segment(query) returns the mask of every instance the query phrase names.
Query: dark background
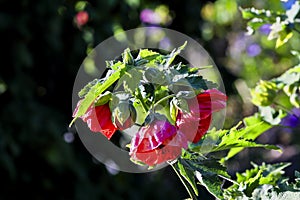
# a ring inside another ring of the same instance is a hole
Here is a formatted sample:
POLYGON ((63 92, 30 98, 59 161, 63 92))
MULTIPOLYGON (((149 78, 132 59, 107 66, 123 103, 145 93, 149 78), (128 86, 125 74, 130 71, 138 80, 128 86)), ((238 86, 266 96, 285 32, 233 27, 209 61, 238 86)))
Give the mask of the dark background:
MULTIPOLYGON (((68 125, 72 118, 71 98, 73 83, 80 65, 86 55, 87 41, 83 39, 84 31, 76 26, 74 22, 76 1, 43 0, 39 1, 27 0, 12 1, 0 0, 0 42, 1 46, 0 89, 0 179, 1 183, 0 194, 0 199, 15 199, 20 198, 33 199, 141 199, 182 199, 189 196, 171 168, 166 168, 157 172, 145 174, 129 174, 121 172, 115 175, 108 172, 104 165, 95 161, 82 144, 74 129, 69 129, 68 125), (69 143, 65 141, 67 136, 74 136, 74 140, 69 143)), ((147 7, 153 9, 162 3, 169 8, 173 22, 165 26, 183 33, 199 41, 209 52, 215 61, 223 77, 227 93, 233 99, 229 101, 229 110, 229 116, 225 126, 229 127, 241 119, 245 115, 254 112, 255 108, 242 112, 238 105, 243 104, 233 83, 236 79, 241 78, 253 85, 242 73, 233 73, 224 61, 228 54, 227 49, 230 44, 230 34, 235 34, 239 29, 244 31, 245 25, 241 20, 236 7, 232 8, 236 10, 233 17, 228 22, 220 23, 215 19, 203 19, 202 7, 209 1, 190 0, 184 1, 175 0, 163 1, 140 0, 135 1, 101 0, 92 0, 85 9, 91 17, 87 25, 94 34, 93 46, 113 35, 115 24, 119 25, 125 30, 147 25, 142 23, 139 17, 140 12, 147 7), (212 33, 207 37, 204 32, 206 26, 212 27, 212 33)), ((266 77, 271 77, 283 71, 284 67, 276 72, 261 72, 266 77)), ((244 165, 233 165, 235 170, 242 170, 250 164, 244 165)), ((208 199, 206 190, 200 190, 201 199, 208 199)), ((219 7, 228 3, 227 1, 219 0, 219 7)), ((239 1, 241 5, 248 6, 247 2, 239 1)), ((212 1, 209 5, 218 5, 212 1)), ((275 55, 280 58, 284 55, 275 55)))

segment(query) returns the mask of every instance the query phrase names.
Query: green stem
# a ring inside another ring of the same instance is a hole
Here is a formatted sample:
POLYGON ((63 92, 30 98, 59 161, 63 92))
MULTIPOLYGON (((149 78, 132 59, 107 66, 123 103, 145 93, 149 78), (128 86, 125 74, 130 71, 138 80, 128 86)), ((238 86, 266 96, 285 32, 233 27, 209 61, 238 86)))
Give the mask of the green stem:
POLYGON ((138 95, 138 99, 139 99, 146 113, 147 111, 148 113, 149 108, 144 101, 143 97, 139 88, 137 88, 138 95))
POLYGON ((197 200, 197 198, 190 189, 182 178, 181 176, 173 165, 173 163, 172 165, 169 161, 168 164, 172 167, 176 174, 179 178, 182 183, 187 191, 189 195, 192 200, 197 200))
POLYGON ((156 106, 160 104, 162 102, 166 100, 175 96, 175 94, 171 94, 173 95, 169 95, 159 100, 153 105, 152 110, 154 110, 156 106))

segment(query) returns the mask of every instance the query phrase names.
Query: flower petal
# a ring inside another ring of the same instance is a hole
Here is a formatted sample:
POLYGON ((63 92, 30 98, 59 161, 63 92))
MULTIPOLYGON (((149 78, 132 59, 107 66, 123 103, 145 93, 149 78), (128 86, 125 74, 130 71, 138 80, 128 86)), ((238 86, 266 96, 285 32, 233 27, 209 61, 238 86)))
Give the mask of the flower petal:
POLYGON ((109 139, 110 139, 117 129, 113 124, 111 118, 111 112, 108 104, 104 104, 104 105, 93 107, 95 106, 90 106, 85 114, 81 117, 84 122, 86 122, 91 131, 96 132, 100 132, 109 139))

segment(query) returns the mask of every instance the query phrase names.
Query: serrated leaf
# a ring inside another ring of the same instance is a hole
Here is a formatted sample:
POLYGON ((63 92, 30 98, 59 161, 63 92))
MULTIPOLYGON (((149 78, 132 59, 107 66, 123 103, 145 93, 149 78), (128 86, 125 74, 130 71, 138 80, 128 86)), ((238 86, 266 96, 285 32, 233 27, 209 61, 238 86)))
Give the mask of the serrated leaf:
POLYGON ((215 174, 206 173, 202 173, 198 171, 196 171, 196 176, 201 185, 203 185, 207 190, 209 192, 215 197, 219 199, 222 199, 223 197, 223 193, 221 188, 222 182, 215 174))
POLYGON ((78 110, 76 114, 73 119, 69 125, 70 126, 74 123, 76 119, 84 115, 89 107, 96 99, 99 95, 100 95, 115 82, 120 78, 121 73, 124 68, 120 68, 112 74, 102 83, 98 83, 91 87, 89 91, 85 96, 78 108, 78 110))
POLYGON ((113 70, 118 70, 121 66, 122 68, 123 63, 119 61, 115 63, 113 61, 111 62, 107 61, 109 62, 106 62, 107 67, 112 69, 113 70))
POLYGON ((204 154, 219 151, 230 150, 224 160, 226 160, 232 157, 245 148, 250 148, 257 147, 269 149, 280 150, 277 146, 265 144, 259 144, 254 141, 257 137, 267 130, 271 128, 272 126, 256 116, 257 117, 245 118, 245 128, 238 129, 239 124, 231 129, 229 130, 217 130, 213 129, 208 132, 197 144, 193 144, 189 145, 189 149, 194 152, 204 154))
POLYGON ((168 67, 169 67, 177 55, 179 55, 182 50, 184 49, 187 44, 187 41, 185 41, 185 43, 181 46, 178 48, 173 50, 170 54, 165 56, 167 58, 166 61, 167 59, 165 66, 168 67))
POLYGON ((150 83, 154 84, 163 85, 166 83, 166 77, 164 73, 165 72, 160 71, 159 69, 150 67, 146 70, 144 75, 145 75, 146 80, 150 83))
POLYGON ((125 49, 122 55, 123 61, 124 64, 133 65, 134 65, 134 59, 131 53, 129 48, 125 49))
POLYGON ((206 90, 209 89, 213 88, 217 88, 218 86, 217 84, 212 82, 205 79, 201 76, 197 75, 193 76, 190 76, 185 78, 192 87, 197 90, 202 89, 206 90))
POLYGON ((141 49, 139 52, 138 56, 137 57, 136 62, 141 62, 141 60, 146 60, 148 64, 149 61, 149 63, 155 61, 157 57, 161 56, 160 54, 154 51, 146 49, 141 49))
POLYGON ((189 91, 179 91, 176 95, 177 98, 191 99, 195 97, 196 96, 195 91, 191 91, 187 90, 189 91))
POLYGON ((98 79, 94 79, 94 80, 90 82, 86 85, 85 85, 83 89, 82 88, 78 94, 79 97, 82 98, 88 93, 93 86, 99 82, 100 84, 100 80, 98 79))
POLYGON ((220 164, 219 160, 216 159, 212 157, 204 157, 198 154, 192 153, 186 150, 183 150, 182 153, 181 158, 177 161, 182 164, 185 170, 189 170, 195 174, 197 178, 201 185, 202 185, 214 196, 219 199, 222 199, 223 194, 221 186, 222 186, 222 181, 220 177, 230 180, 230 177, 226 171, 226 167, 220 164))
POLYGON ((118 84, 116 87, 117 90, 122 84, 125 90, 125 91, 129 92, 133 94, 138 87, 142 78, 143 74, 139 69, 134 68, 126 72, 125 73, 120 79, 118 82, 118 84))
POLYGON ((184 166, 179 160, 177 163, 178 169, 179 167, 179 171, 181 175, 182 176, 183 176, 188 183, 189 183, 193 190, 197 197, 198 195, 198 190, 196 185, 195 176, 192 170, 188 169, 185 167, 184 166))

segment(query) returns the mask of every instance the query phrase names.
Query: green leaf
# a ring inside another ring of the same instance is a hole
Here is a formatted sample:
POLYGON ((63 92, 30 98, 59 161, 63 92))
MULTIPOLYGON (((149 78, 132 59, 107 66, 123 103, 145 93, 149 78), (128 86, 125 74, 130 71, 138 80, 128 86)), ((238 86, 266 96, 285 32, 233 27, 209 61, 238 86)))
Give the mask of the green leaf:
POLYGON ((229 150, 228 155, 223 159, 227 160, 232 157, 245 148, 252 147, 259 147, 268 149, 272 149, 279 150, 279 148, 273 145, 263 144, 259 144, 253 141, 260 135, 264 132, 272 127, 271 125, 265 122, 258 116, 253 116, 253 117, 245 119, 245 128, 238 129, 239 124, 229 130, 217 130, 213 129, 208 132, 197 144, 190 144, 189 149, 193 152, 204 154, 220 151, 229 150))
POLYGON ((136 63, 141 63, 143 59, 144 60, 143 62, 146 63, 153 63, 157 58, 161 56, 160 54, 151 50, 145 49, 140 49, 139 53, 136 59, 136 63), (147 62, 144 62, 145 61, 147 62))
POLYGON ((166 77, 164 73, 165 72, 160 71, 159 69, 150 67, 151 68, 148 68, 145 72, 145 77, 148 82, 153 84, 164 85, 166 82, 166 77))
POLYGON ((291 164, 287 163, 267 164, 264 163, 260 166, 253 163, 252 164, 254 168, 248 169, 243 173, 236 173, 237 178, 236 182, 239 183, 229 187, 229 188, 225 189, 224 193, 226 197, 233 196, 237 199, 242 199, 242 197, 248 199, 261 199, 261 196, 268 194, 268 197, 271 199, 270 197, 275 198, 277 192, 273 194, 270 190, 271 189, 274 191, 275 188, 280 189, 282 191, 288 189, 286 180, 282 176, 284 173, 283 169, 284 169, 291 164), (283 187, 284 184, 285 189, 283 187))
POLYGON ((74 123, 76 119, 84 115, 89 107, 96 99, 99 95, 100 95, 115 82, 120 78, 121 72, 124 70, 125 66, 124 64, 123 67, 117 70, 102 83, 98 83, 92 86, 88 92, 85 96, 78 108, 78 110, 76 114, 73 119, 69 125, 70 126, 74 123))
POLYGON ((218 177, 221 176, 229 178, 230 177, 226 171, 226 168, 219 163, 217 159, 211 158, 201 158, 198 156, 197 158, 193 158, 193 156, 189 156, 193 159, 181 159, 180 161, 185 169, 187 169, 191 171, 194 171, 197 178, 201 185, 203 185, 211 194, 217 198, 221 199, 223 198, 223 194, 221 186, 222 186, 222 180, 218 177))
POLYGON ((107 68, 111 68, 113 70, 117 70, 121 67, 122 68, 123 63, 120 61, 116 62, 116 63, 113 61, 106 61, 106 64, 107 68))
POLYGON ((184 166, 179 160, 177 163, 178 169, 179 167, 179 171, 181 175, 182 176, 183 176, 188 183, 189 183, 193 190, 197 197, 198 195, 198 190, 196 184, 194 172, 192 170, 188 169, 185 167, 184 166))
POLYGON ((86 85, 85 85, 83 89, 82 88, 78 94, 79 97, 82 98, 89 92, 91 88, 99 82, 102 82, 98 79, 94 79, 94 80, 90 82, 86 85))
POLYGON ((217 84, 212 82, 205 79, 202 76, 196 75, 192 76, 190 76, 185 78, 192 87, 197 90, 202 89, 206 90, 209 89, 218 87, 218 85, 217 84))
POLYGON ((196 96, 195 91, 179 91, 176 95, 177 98, 191 99, 195 97, 196 96))
POLYGON ((166 59, 167 61, 165 65, 167 67, 169 67, 174 60, 176 56, 180 54, 180 52, 184 49, 187 44, 187 41, 185 41, 185 43, 181 46, 178 48, 173 50, 170 54, 165 56, 167 59, 166 59))
POLYGON ((122 55, 123 60, 123 64, 134 65, 134 59, 131 53, 129 48, 128 48, 126 49, 125 49, 122 55))
POLYGON ((97 100, 96 99, 95 106, 99 106, 103 105, 107 103, 111 100, 112 96, 112 93, 109 91, 104 92, 106 93, 101 94, 97 100))
POLYGON ((125 90, 125 91, 129 92, 133 94, 138 86, 139 86, 141 80, 143 76, 143 74, 140 69, 134 68, 130 70, 127 70, 123 76, 122 76, 118 82, 118 84, 116 87, 117 90, 122 84, 125 90))
POLYGON ((263 10, 253 8, 252 6, 252 8, 248 8, 244 9, 240 7, 240 9, 242 13, 242 17, 245 19, 261 18, 262 19, 269 20, 271 15, 274 15, 274 12, 270 10, 266 10, 262 9, 263 10))

